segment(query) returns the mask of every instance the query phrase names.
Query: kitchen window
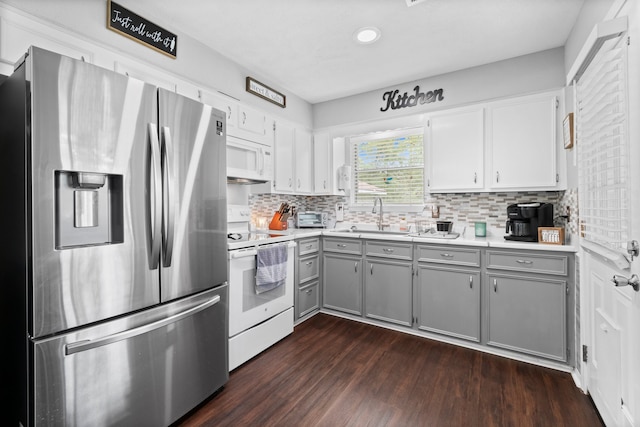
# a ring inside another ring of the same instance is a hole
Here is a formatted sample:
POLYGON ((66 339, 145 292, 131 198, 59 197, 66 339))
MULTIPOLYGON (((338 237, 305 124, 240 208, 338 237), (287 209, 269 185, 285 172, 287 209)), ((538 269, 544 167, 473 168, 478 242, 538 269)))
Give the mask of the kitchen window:
POLYGON ((381 197, 385 206, 422 207, 424 198, 424 167, 425 163, 424 154, 424 127, 373 133, 350 138, 351 160, 353 171, 351 198, 351 206, 371 206, 376 198, 381 197))

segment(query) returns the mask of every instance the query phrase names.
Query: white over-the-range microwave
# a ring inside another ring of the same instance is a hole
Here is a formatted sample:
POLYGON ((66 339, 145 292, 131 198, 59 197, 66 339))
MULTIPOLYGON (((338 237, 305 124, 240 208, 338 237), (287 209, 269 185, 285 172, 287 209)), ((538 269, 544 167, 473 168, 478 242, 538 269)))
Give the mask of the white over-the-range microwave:
POLYGON ((227 182, 251 184, 271 181, 273 176, 273 147, 256 142, 243 139, 233 136, 227 136, 227 182))

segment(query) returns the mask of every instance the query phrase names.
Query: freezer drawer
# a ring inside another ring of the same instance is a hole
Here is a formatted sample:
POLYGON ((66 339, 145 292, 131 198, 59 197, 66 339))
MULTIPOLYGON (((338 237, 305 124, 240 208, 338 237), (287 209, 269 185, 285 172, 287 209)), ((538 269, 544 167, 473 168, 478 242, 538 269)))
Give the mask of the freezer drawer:
POLYGON ((228 289, 225 285, 185 299, 103 324, 32 344, 35 377, 31 410, 34 415, 33 425, 87 425, 166 426, 178 419, 225 384, 228 379, 227 315, 228 289))

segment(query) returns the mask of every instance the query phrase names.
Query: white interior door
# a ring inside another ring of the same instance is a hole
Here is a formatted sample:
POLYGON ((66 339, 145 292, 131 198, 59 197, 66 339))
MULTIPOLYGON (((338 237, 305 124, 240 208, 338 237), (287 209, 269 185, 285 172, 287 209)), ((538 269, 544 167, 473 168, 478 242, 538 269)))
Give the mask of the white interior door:
MULTIPOLYGON (((623 278, 629 279, 640 274, 640 261, 636 255, 632 260, 626 249, 627 243, 640 239, 640 148, 640 123, 636 118, 640 112, 640 52, 637 48, 640 44, 640 9, 637 2, 627 1, 618 16, 628 16, 628 33, 624 35, 617 47, 627 51, 622 63, 626 72, 624 92, 628 94, 628 98, 623 104, 623 108, 627 108, 627 119, 621 128, 627 141, 622 153, 613 148, 599 151, 598 156, 611 159, 609 168, 590 169, 591 165, 581 157, 580 168, 581 177, 580 181, 581 215, 588 236, 595 227, 601 228, 589 238, 581 240, 583 249, 582 290, 581 304, 585 309, 582 316, 582 340, 588 347, 588 361, 582 366, 586 387, 606 424, 610 426, 640 426, 640 365, 637 360, 640 349, 640 293, 631 286, 616 286, 613 276, 618 276, 618 285, 626 284, 623 278), (595 198, 601 212, 590 218, 585 207, 584 174, 594 176, 598 174, 604 179, 596 184, 600 195, 595 198), (606 191, 615 191, 610 184, 611 170, 620 170, 627 169, 619 184, 623 189, 614 197, 607 197, 606 191), (613 222, 600 221, 609 216, 613 222), (600 244, 592 244, 592 240, 600 240, 600 244), (619 239, 617 249, 615 240, 619 239)), ((615 146, 614 137, 600 138, 604 145, 615 146)), ((605 92, 609 94, 616 93, 610 86, 605 92)), ((581 142, 578 135, 578 151, 581 142)), ((597 113, 598 117, 603 117, 603 113, 597 113)))

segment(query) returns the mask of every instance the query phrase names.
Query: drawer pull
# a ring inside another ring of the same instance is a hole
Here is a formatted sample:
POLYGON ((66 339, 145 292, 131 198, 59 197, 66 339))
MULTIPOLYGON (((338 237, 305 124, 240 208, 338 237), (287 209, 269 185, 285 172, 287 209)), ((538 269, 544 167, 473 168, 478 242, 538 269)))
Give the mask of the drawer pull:
POLYGON ((337 247, 341 248, 345 248, 348 246, 345 244, 337 244, 337 247))
POLYGON ((533 261, 527 260, 526 260, 519 259, 515 261, 520 264, 529 265, 533 264, 533 261))
POLYGON ((454 255, 447 253, 442 253, 440 254, 442 257, 449 258, 453 258, 454 256, 454 255))
POLYGON ((307 250, 308 249, 311 249, 313 246, 313 244, 310 244, 306 245, 307 250))
POLYGON ((308 294, 311 294, 313 290, 311 289, 309 289, 305 291, 307 295, 308 294))
POLYGON ((309 265, 308 266, 313 264, 313 261, 309 261, 305 263, 307 264, 305 265, 309 265))
POLYGON ((394 249, 390 248, 383 248, 383 251, 387 253, 393 253, 394 251, 394 249))

